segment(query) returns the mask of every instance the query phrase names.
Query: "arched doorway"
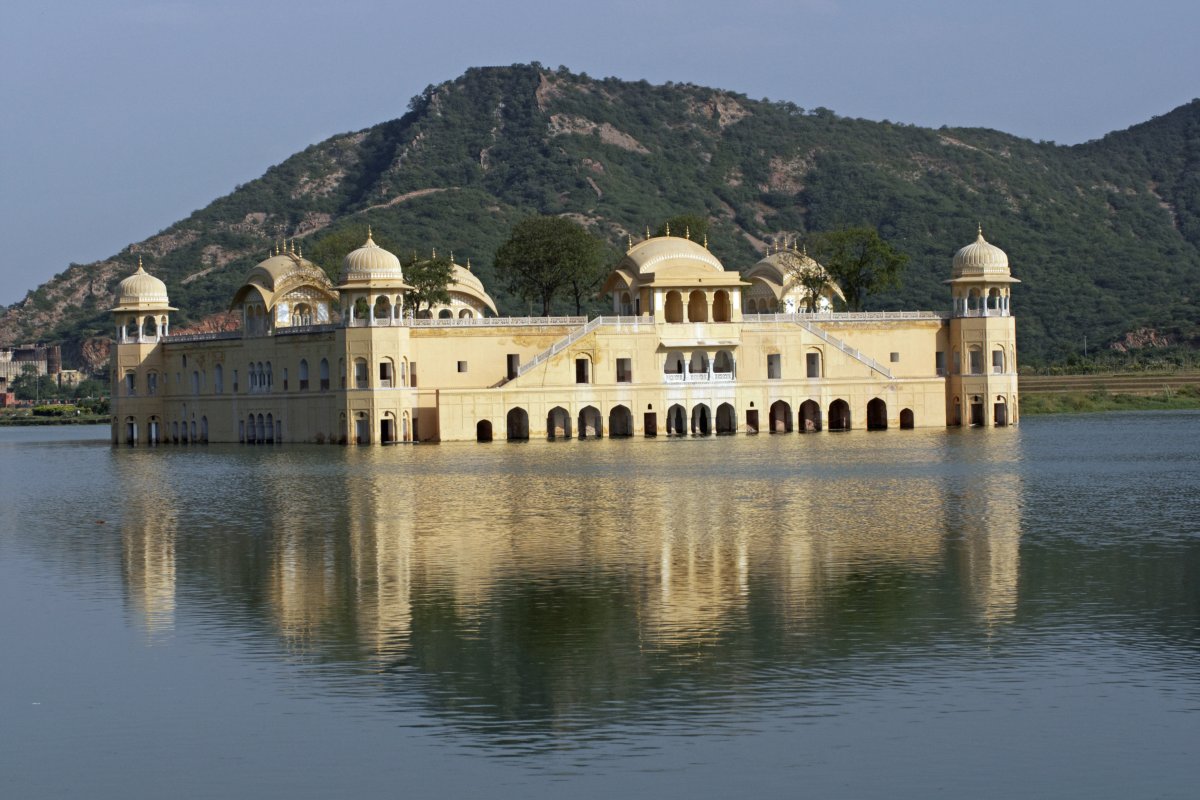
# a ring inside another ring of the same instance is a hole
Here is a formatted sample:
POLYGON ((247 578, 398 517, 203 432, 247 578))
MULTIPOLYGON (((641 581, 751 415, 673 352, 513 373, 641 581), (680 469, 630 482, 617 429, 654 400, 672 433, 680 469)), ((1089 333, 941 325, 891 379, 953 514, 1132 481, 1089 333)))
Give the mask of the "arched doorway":
POLYGON ((390 412, 385 412, 381 419, 380 442, 386 445, 395 443, 396 433, 396 427, 394 415, 390 412))
POLYGON ((810 399, 803 402, 800 407, 799 412, 799 417, 800 425, 799 430, 803 433, 820 431, 822 427, 821 410, 819 404, 815 401, 810 399))
POLYGON ((526 410, 520 407, 515 407, 508 412, 506 418, 506 425, 507 439, 510 441, 524 441, 529 439, 529 425, 528 414, 526 410))
POLYGON ((370 433, 369 418, 365 412, 359 412, 355 418, 355 443, 358 445, 366 445, 370 443, 370 433))
POLYGON ((849 405, 844 399, 836 399, 831 404, 829 408, 828 419, 828 427, 830 431, 846 431, 851 429, 851 418, 849 405))
POLYGON ((689 294, 688 309, 688 322, 708 322, 708 303, 707 298, 704 292, 699 290, 694 290, 689 294))
POLYGON ((886 430, 888 426, 886 402, 879 398, 874 398, 867 403, 867 431, 880 430, 886 430))
POLYGON ((733 406, 728 403, 721 403, 717 409, 715 423, 715 431, 717 435, 727 435, 736 433, 737 429, 737 421, 736 412, 733 406))
POLYGON ((562 438, 570 438, 572 434, 571 425, 571 419, 569 414, 564 408, 556 406, 547 414, 547 437, 552 440, 562 438))
POLYGON ((731 321, 731 305, 728 291, 724 290, 719 290, 714 294, 713 305, 713 322, 727 322, 731 321))
POLYGON ((711 412, 707 404, 699 404, 693 407, 691 417, 691 431, 693 435, 706 436, 712 434, 712 425, 711 412))
POLYGON ((601 438, 603 435, 602 419, 599 410, 592 406, 586 406, 579 413, 579 439, 596 438, 601 438))
POLYGON ((488 420, 481 420, 477 422, 476 431, 477 442, 484 443, 493 441, 492 423, 488 420))
POLYGON ((901 410, 899 417, 900 429, 912 429, 915 427, 914 420, 914 412, 910 409, 906 408, 901 410))
POLYGON ((792 416, 790 406, 786 401, 778 400, 771 405, 769 411, 769 429, 771 433, 780 433, 791 432, 793 429, 792 416))
POLYGON ((625 405, 618 405, 611 409, 609 419, 609 434, 610 438, 625 437, 633 436, 633 419, 631 411, 625 405))
POLYGON ((679 323, 683 322, 683 309, 681 296, 678 291, 672 290, 666 296, 664 308, 664 313, 665 321, 669 323, 679 323))
POLYGON ((678 351, 672 351, 667 354, 664 364, 664 375, 679 375, 681 379, 685 370, 685 360, 682 352, 678 351))
POLYGON ((667 436, 673 435, 678 436, 686 435, 687 431, 686 412, 682 405, 678 404, 674 404, 668 409, 667 416, 667 436))
POLYGON ((997 396, 994 406, 994 426, 1001 427, 1007 426, 1008 422, 1007 404, 1005 396, 997 396))

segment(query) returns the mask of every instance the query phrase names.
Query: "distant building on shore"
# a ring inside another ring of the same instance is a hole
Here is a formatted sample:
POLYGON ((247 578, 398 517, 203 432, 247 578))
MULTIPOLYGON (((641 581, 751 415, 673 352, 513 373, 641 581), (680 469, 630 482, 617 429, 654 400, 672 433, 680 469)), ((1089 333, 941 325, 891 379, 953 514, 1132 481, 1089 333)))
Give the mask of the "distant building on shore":
POLYGON ((650 237, 631 246, 603 285, 614 314, 600 317, 498 317, 485 287, 467 267, 455 265, 450 301, 427 318, 413 318, 400 261, 370 238, 346 256, 338 285, 296 251, 278 251, 252 269, 231 302, 242 328, 232 332, 171 335, 167 286, 141 268, 120 283, 114 313, 116 342, 112 350, 113 442, 357 443, 362 444, 505 439, 697 435, 1015 424, 1019 418, 1015 332, 1008 256, 980 234, 952 259, 950 312, 836 312, 830 309, 841 290, 832 285, 811 304, 794 279, 796 267, 821 268, 795 249, 770 253, 743 274, 728 270, 704 245, 680 236, 650 237))

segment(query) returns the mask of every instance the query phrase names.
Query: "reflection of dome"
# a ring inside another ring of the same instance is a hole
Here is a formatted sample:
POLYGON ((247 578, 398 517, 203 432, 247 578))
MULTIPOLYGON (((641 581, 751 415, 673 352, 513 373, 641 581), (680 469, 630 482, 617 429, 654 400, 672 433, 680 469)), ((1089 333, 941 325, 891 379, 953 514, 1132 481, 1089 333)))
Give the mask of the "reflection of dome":
POLYGON ((119 282, 117 289, 117 308, 146 308, 151 306, 160 307, 168 306, 169 302, 165 282, 145 272, 140 259, 136 272, 119 282))
POLYGON ((695 275, 700 277, 724 273, 724 268, 719 260, 702 245, 682 237, 660 236, 641 241, 630 249, 617 269, 624 268, 639 276, 681 277, 695 275))
POLYGON ((1010 275, 1007 253, 986 241, 980 229, 976 240, 958 251, 953 260, 952 274, 954 278, 964 277, 1010 275))
POLYGON ((402 268, 398 257, 375 243, 369 230, 368 237, 364 244, 347 255, 344 260, 341 281, 345 283, 351 281, 395 280, 403 280, 402 268))

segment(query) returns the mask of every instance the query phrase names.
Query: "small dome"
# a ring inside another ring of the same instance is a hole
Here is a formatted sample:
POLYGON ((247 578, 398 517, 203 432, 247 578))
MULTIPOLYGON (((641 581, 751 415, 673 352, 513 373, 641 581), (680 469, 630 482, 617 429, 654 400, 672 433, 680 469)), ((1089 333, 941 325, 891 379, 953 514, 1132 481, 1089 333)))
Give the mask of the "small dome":
POLYGON ((375 243, 369 230, 366 242, 361 246, 348 254, 344 259, 341 279, 342 283, 354 281, 403 280, 402 268, 398 257, 375 243))
POLYGON ((974 242, 960 249, 954 257, 952 273, 954 278, 969 277, 1009 276, 1010 272, 1008 257, 1004 251, 986 241, 980 228, 977 238, 974 242))
POLYGON ((166 286, 163 281, 151 275, 145 271, 139 258, 138 269, 131 275, 119 282, 117 289, 117 308, 127 308, 168 307, 169 301, 166 286))

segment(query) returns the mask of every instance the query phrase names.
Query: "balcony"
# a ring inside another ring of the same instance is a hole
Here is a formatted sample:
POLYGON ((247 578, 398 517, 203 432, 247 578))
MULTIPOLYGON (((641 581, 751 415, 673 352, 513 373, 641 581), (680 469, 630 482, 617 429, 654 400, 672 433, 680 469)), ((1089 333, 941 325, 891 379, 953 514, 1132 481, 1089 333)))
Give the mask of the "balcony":
POLYGON ((735 381, 734 372, 683 372, 685 373, 663 373, 664 383, 669 384, 702 383, 726 383, 735 381))

